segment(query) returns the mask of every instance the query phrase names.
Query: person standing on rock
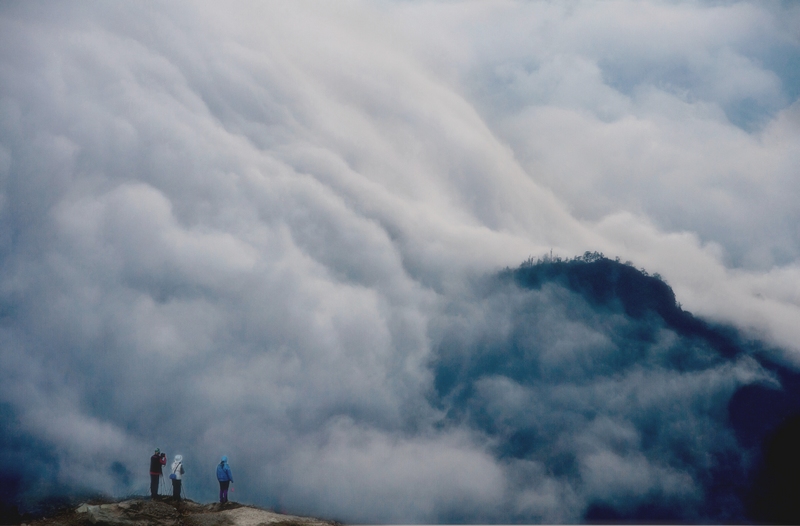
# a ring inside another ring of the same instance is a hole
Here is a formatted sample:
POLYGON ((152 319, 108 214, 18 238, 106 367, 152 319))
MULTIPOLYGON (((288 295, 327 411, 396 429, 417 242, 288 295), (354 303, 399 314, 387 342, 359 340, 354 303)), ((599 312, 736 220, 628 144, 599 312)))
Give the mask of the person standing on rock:
POLYGON ((219 493, 220 503, 224 503, 228 502, 228 493, 229 485, 233 483, 231 470, 228 464, 228 460, 227 456, 222 456, 221 461, 217 466, 216 472, 220 487, 220 495, 219 493))
POLYGON ((171 469, 170 478, 172 482, 173 494, 173 498, 180 502, 181 499, 181 495, 182 477, 185 472, 182 463, 182 455, 179 454, 175 456, 171 469))
POLYGON ((151 498, 156 498, 158 495, 159 480, 162 475, 162 466, 166 465, 166 454, 161 452, 159 448, 155 448, 155 452, 150 459, 150 476, 151 482, 150 486, 151 498))

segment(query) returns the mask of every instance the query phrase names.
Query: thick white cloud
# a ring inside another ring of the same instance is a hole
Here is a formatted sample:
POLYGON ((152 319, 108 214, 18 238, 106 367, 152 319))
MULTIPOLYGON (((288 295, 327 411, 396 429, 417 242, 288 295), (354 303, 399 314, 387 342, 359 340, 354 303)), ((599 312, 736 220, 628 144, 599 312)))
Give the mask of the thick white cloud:
MULTIPOLYGON (((434 427, 442 409, 430 405, 432 340, 455 299, 473 300, 473 278, 553 249, 560 256, 598 249, 664 275, 685 307, 714 320, 732 323, 786 349, 791 361, 800 353, 798 181, 799 106, 775 57, 800 57, 796 9, 778 3, 618 2, 568 3, 196 4, 5 4, 0 10, 0 258, 2 402, 12 405, 25 432, 55 446, 63 480, 103 489, 111 478, 105 466, 116 460, 133 470, 154 443, 197 459, 186 487, 208 492, 202 464, 227 451, 251 485, 242 498, 336 513, 346 520, 433 520, 455 514, 492 520, 502 516, 497 501, 517 515, 549 521, 577 520, 591 496, 615 499, 646 485, 676 495, 689 483, 670 467, 650 464, 635 450, 623 455, 586 445, 606 435, 625 441, 627 423, 608 421, 606 428, 582 427, 575 441, 588 490, 577 490, 536 463, 504 464, 491 456, 485 436, 434 427), (329 485, 336 474, 350 478, 347 485, 329 485), (622 483, 608 488, 609 471, 622 483), (365 496, 375 504, 355 510, 365 496)), ((555 339, 541 363, 558 371, 608 342, 577 323, 573 339, 555 339)), ((737 368, 719 373, 733 384, 753 381, 737 368)))

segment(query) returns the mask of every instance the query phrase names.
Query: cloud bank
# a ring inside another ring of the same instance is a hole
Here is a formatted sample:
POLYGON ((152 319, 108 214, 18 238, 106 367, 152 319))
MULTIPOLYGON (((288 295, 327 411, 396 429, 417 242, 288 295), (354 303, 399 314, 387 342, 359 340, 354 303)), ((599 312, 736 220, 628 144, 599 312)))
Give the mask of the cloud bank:
POLYGON ((724 499, 746 490, 719 489, 720 473, 751 474, 758 440, 748 444, 726 413, 742 388, 777 390, 800 361, 800 241, 796 176, 800 123, 796 71, 800 60, 799 9, 782 3, 620 2, 601 3, 431 3, 263 4, 7 3, 0 7, 0 335, 3 492, 15 499, 78 487, 116 494, 145 490, 147 458, 154 447, 185 455, 189 498, 214 498, 213 466, 221 453, 231 457, 240 500, 359 522, 512 521, 568 522, 607 517, 667 516, 675 520, 736 520, 748 513, 742 501, 726 509, 724 499), (682 333, 657 316, 643 320, 557 280, 535 287, 496 282, 497 271, 551 250, 558 256, 599 250, 663 275, 684 307, 711 322, 738 327, 737 352, 725 354, 701 335, 682 333), (657 501, 683 504, 678 516, 651 507, 657 501), (755 338, 765 342, 757 353, 742 342, 755 338))

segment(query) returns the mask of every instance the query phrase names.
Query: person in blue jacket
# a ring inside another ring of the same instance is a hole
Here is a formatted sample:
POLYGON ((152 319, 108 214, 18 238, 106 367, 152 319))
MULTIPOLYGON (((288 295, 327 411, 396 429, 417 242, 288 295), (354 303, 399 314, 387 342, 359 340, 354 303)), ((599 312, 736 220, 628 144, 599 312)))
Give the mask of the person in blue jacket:
POLYGON ((228 493, 229 485, 233 482, 231 470, 228 464, 228 460, 227 456, 222 456, 221 461, 217 466, 216 471, 217 476, 220 486, 220 495, 219 493, 220 503, 224 503, 228 502, 228 493))

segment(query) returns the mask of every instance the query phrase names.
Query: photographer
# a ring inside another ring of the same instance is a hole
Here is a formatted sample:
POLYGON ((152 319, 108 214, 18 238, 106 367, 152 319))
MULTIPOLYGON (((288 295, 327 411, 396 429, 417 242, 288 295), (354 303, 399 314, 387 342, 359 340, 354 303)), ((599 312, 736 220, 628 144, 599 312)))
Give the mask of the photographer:
POLYGON ((150 483, 151 498, 155 499, 158 495, 159 478, 162 476, 162 466, 166 465, 166 454, 161 452, 159 448, 155 448, 155 452, 150 459, 150 473, 151 485, 150 483))

